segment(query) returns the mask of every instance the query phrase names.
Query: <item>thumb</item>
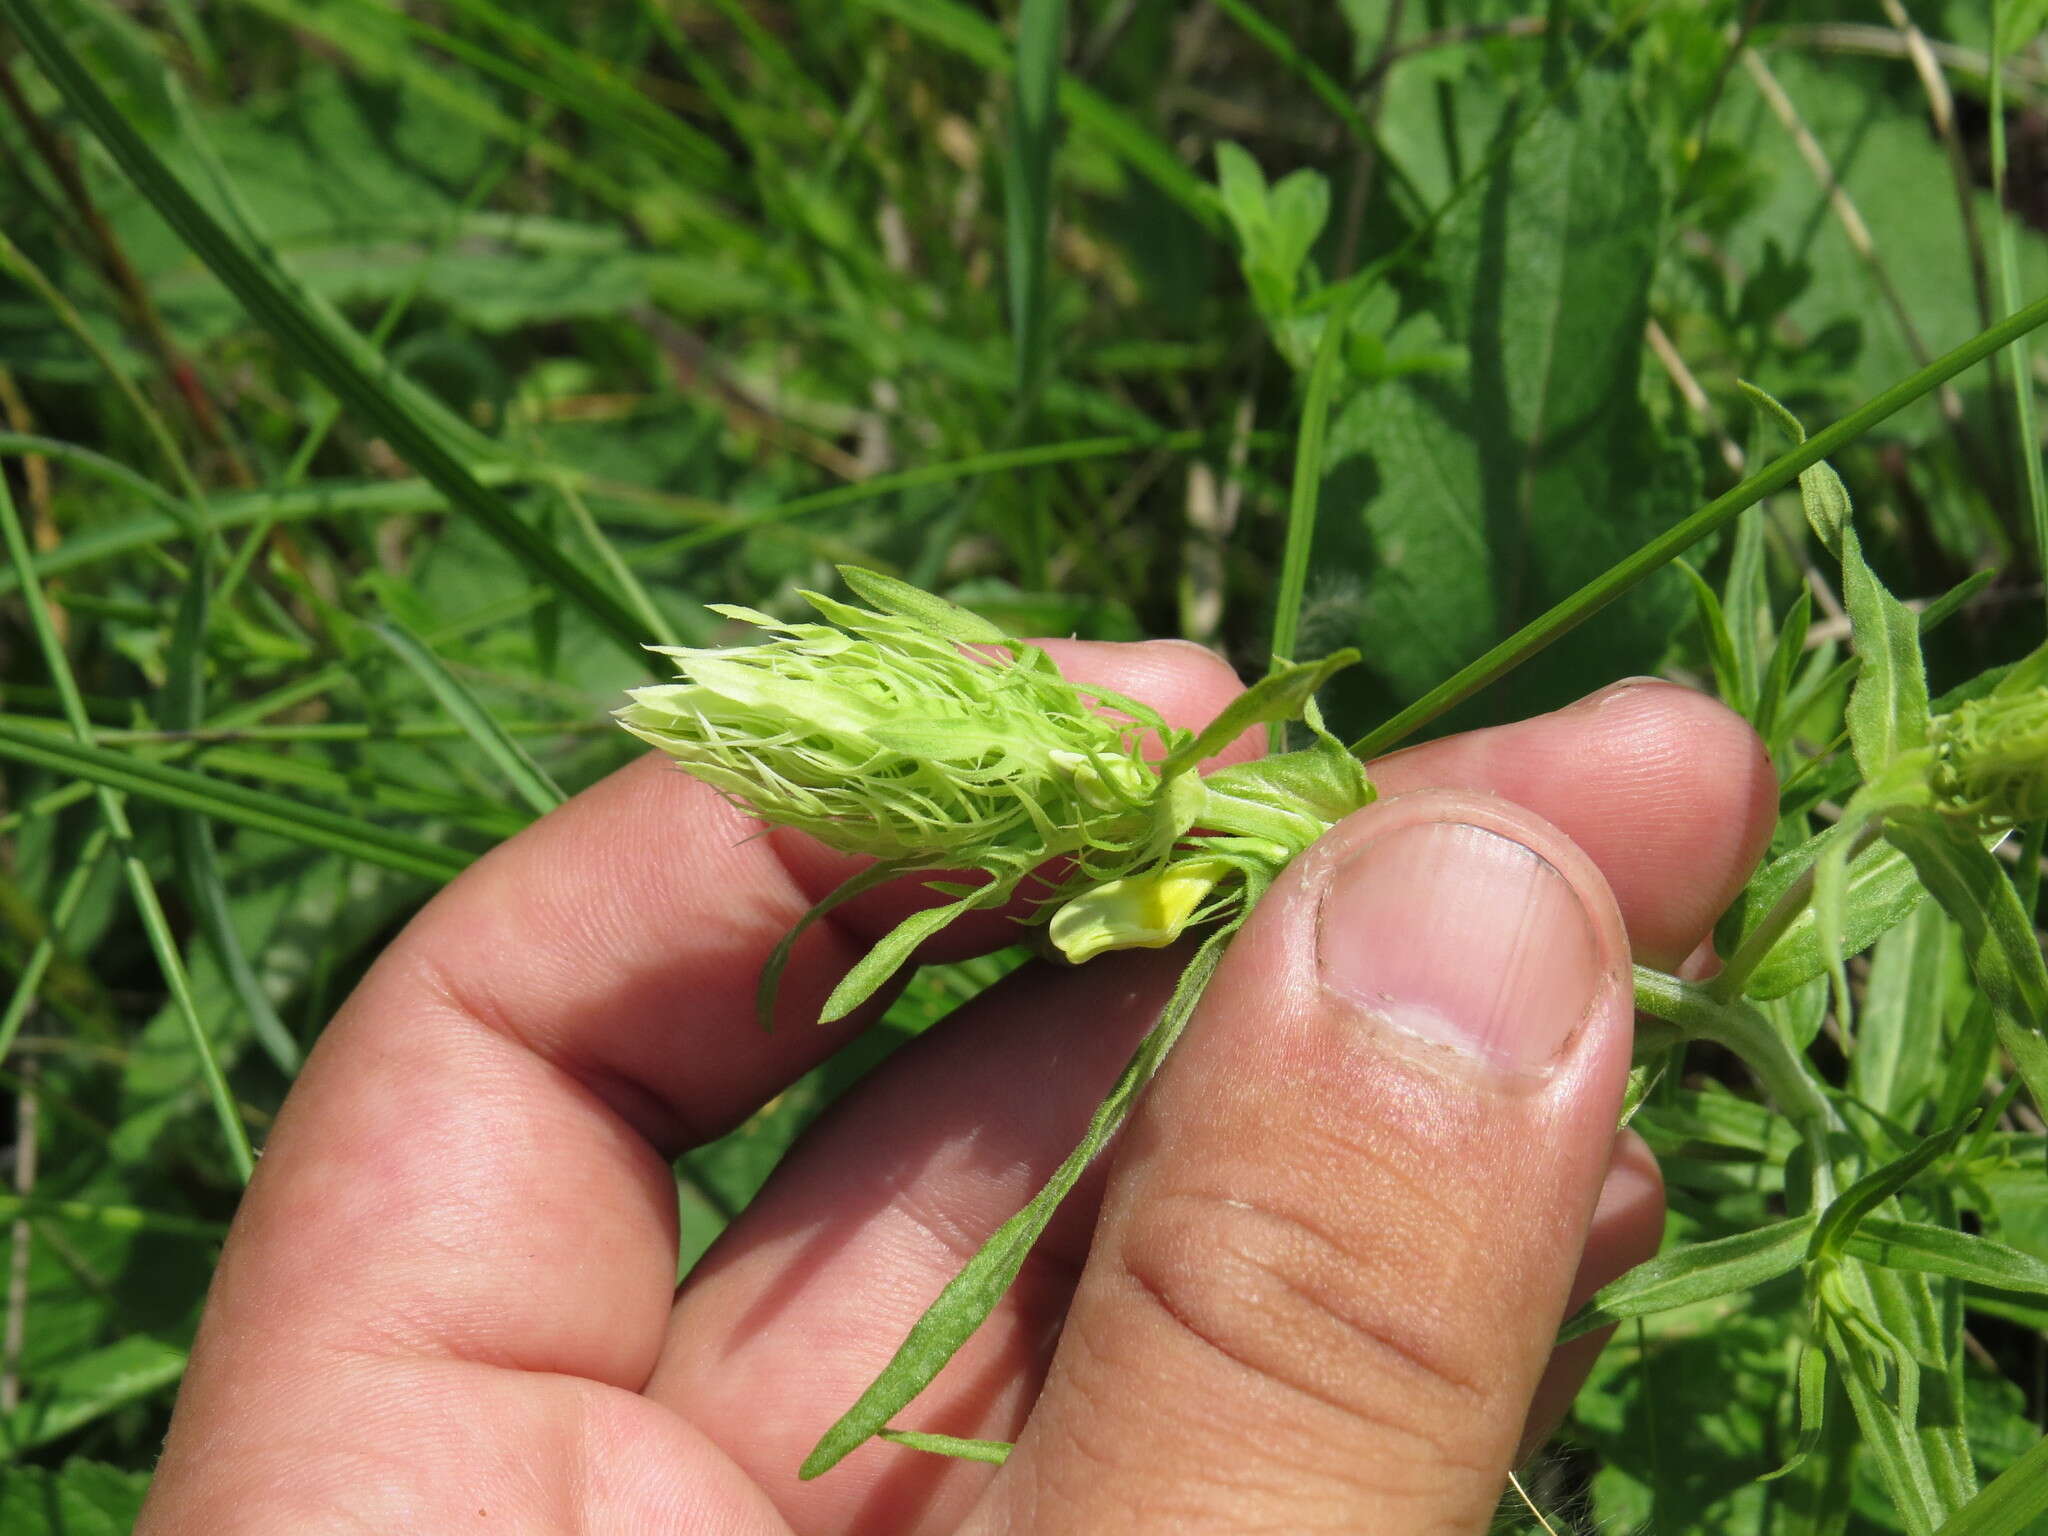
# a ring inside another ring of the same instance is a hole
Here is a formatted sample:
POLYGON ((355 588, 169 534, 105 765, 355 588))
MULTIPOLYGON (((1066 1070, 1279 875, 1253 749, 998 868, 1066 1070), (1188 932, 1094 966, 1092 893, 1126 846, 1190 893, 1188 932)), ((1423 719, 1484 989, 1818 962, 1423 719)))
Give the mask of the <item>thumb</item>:
POLYGON ((1629 1055, 1632 1011, 1623 923, 1600 872, 1564 835, 1521 808, 1487 797, 1431 791, 1390 799, 1349 818, 1283 876, 1243 930, 1120 1146, 1096 1236, 1045 1390, 1017 1449, 990 1491, 999 1525, 1035 1531, 1146 1529, 1483 1531, 1493 1514, 1566 1303, 1612 1148, 1629 1055))

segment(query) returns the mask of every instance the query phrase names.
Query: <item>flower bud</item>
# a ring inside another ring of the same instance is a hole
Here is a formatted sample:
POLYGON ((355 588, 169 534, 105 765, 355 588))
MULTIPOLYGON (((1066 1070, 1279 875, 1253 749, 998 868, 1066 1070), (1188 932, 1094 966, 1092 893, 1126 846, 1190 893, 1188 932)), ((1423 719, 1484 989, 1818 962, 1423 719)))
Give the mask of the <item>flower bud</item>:
POLYGON ((1931 722, 1930 740, 1936 760, 1929 780, 1942 813, 1988 825, 2006 825, 2048 817, 2048 689, 2036 688, 1974 700, 1931 722))

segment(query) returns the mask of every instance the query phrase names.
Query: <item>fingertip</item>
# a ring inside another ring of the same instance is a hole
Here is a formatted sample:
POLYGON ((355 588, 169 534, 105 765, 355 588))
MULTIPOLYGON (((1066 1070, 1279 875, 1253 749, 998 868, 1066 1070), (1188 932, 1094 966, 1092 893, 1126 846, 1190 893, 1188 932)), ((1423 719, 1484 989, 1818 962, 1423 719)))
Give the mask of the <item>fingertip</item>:
MULTIPOLYGON (((1170 639, 1127 642, 1052 640, 1039 642, 1069 680, 1083 685, 1101 687, 1147 704, 1175 729, 1198 730, 1210 723, 1244 688, 1229 662, 1212 650, 1189 641, 1170 639)), ((1218 764, 1250 760, 1264 753, 1264 731, 1256 729, 1245 733, 1212 760, 1218 764)))
POLYGON ((1748 877, 1768 844, 1778 809, 1775 770, 1760 738, 1741 716, 1706 694, 1656 679, 1617 683, 1552 714, 1425 744, 1374 763, 1372 773, 1383 794, 1443 785, 1483 790, 1525 806, 1561 829, 1600 866, 1626 915, 1638 959, 1664 968, 1677 965, 1691 952, 1748 877))

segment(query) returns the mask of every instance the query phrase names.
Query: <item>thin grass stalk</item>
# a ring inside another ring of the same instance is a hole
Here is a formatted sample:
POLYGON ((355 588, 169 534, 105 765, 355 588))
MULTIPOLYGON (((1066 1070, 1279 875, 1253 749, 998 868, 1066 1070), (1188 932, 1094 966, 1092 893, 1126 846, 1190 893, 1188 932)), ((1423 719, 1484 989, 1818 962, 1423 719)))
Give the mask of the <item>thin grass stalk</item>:
MULTIPOLYGON (((176 1010, 189 1035, 206 1089, 238 1179, 245 1183, 253 1172, 254 1152, 213 1045, 200 1018, 183 961, 148 869, 136 848, 122 798, 101 785, 95 791, 104 822, 118 850, 131 895, 176 1010)), ((0 476, 0 531, 17 574, 36 639, 64 703, 65 716, 80 747, 91 748, 91 724, 39 584, 32 571, 26 535, 4 476, 0 476)))

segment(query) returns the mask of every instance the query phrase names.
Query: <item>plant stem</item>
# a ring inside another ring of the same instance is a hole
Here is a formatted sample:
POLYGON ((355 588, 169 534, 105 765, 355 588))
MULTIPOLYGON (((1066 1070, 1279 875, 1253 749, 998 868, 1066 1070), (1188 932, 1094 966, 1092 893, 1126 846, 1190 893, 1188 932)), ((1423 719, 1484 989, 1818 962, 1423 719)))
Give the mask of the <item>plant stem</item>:
POLYGON ((2048 296, 2042 297, 1906 378, 1781 456, 1539 616, 1354 744, 1352 750, 1365 758, 1378 755, 1515 668, 1745 510, 1794 481, 1800 473, 1960 373, 2048 321, 2048 296))
MULTIPOLYGON (((1706 989, 1715 997, 1724 1001, 1738 998, 1744 985, 1776 944, 1811 904, 1818 859, 1795 879, 1747 938, 1742 941, 1734 955, 1706 989)), ((1856 832, 1844 861, 1851 862, 1882 836, 1882 818, 1874 818, 1856 832)))
POLYGON ((1829 1133, 1842 1128, 1841 1120, 1809 1068, 1809 1064, 1755 1008, 1739 1000, 1724 1001, 1702 987, 1645 967, 1634 967, 1634 1003, 1638 1011, 1675 1026, 1682 1038, 1710 1040, 1741 1057, 1779 1109, 1797 1125, 1812 1155, 1816 1208, 1824 1207, 1837 1191, 1828 1144, 1829 1133))

